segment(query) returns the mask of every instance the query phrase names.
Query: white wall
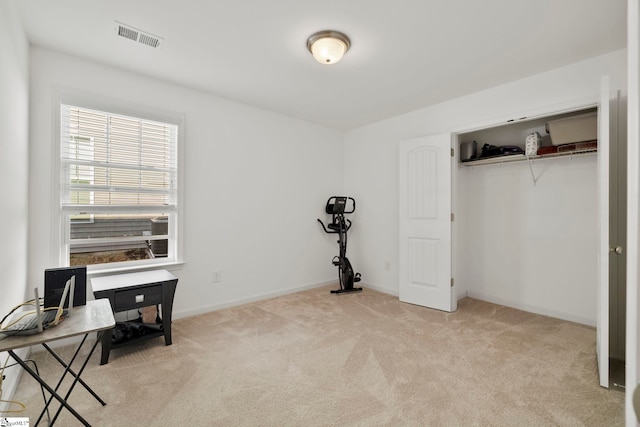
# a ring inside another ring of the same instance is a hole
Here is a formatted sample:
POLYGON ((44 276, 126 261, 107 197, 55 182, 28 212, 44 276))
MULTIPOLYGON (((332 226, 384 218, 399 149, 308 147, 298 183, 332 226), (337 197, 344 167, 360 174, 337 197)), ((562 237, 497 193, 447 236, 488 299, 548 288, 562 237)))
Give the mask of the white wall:
POLYGON ((459 176, 459 227, 457 280, 470 296, 595 326, 596 313, 597 245, 597 187, 596 156, 586 157, 547 159, 533 164, 537 180, 534 186, 528 162, 461 169, 459 176))
MULTIPOLYGON (((560 163, 541 180, 535 190, 530 188, 530 172, 525 163, 499 170, 494 167, 474 169, 472 179, 466 171, 456 175, 454 209, 458 214, 454 242, 454 272, 458 297, 464 296, 468 291, 489 300, 595 325, 595 225, 595 160, 579 160, 570 167, 560 163), (510 221, 510 230, 519 230, 518 237, 529 238, 526 245, 538 259, 525 261, 546 263, 555 249, 560 249, 552 264, 533 269, 523 261, 518 265, 512 265, 506 275, 501 262, 486 263, 486 258, 502 256, 517 250, 517 244, 507 232, 488 240, 477 234, 464 233, 459 221, 464 217, 463 200, 476 218, 485 220, 510 221), (516 221, 524 216, 523 209, 532 214, 555 213, 562 223, 567 223, 573 215, 582 216, 566 238, 574 239, 572 249, 550 247, 545 240, 551 230, 536 234, 534 222, 520 230, 516 221), (521 185, 529 185, 523 194, 521 185), (577 276, 568 270, 577 268, 577 276), (561 185, 557 193, 552 189, 561 185), (499 218, 492 217, 498 211, 499 218), (571 277, 571 283, 563 283, 571 277)), ((601 75, 610 75, 613 87, 626 89, 626 51, 622 50, 456 99, 347 132, 345 136, 345 191, 358 199, 359 217, 353 228, 349 247, 351 263, 362 273, 365 284, 393 294, 398 293, 398 142, 420 136, 450 132, 455 133, 505 122, 510 119, 556 111, 565 107, 596 102, 601 75), (390 262, 391 270, 385 270, 386 262, 390 262)))
MULTIPOLYGON (((0 269, 2 276, 0 287, 0 312, 2 316, 16 305, 24 301, 27 287, 28 194, 28 102, 29 98, 28 73, 28 56, 29 46, 16 12, 11 4, 0 1, 0 180, 3 184, 0 196, 0 234, 4 243, 0 246, 0 269)), ((16 368, 5 372, 7 379, 3 384, 4 397, 11 396, 18 379, 16 368)), ((8 355, 4 352, 0 357, 0 369, 4 364, 8 355)))
POLYGON ((100 98, 179 113, 184 115, 184 267, 173 271, 179 279, 174 306, 175 317, 198 313, 231 304, 333 281, 336 274, 330 260, 337 249, 335 243, 325 237, 316 221, 322 214, 326 198, 343 191, 342 132, 330 129, 170 84, 41 48, 31 48, 31 101, 30 143, 33 154, 30 161, 31 197, 29 280, 36 282, 42 279, 43 269, 57 265, 56 248, 55 196, 52 192, 54 131, 54 90, 82 92, 100 98), (221 270, 222 282, 212 282, 214 270, 221 270))

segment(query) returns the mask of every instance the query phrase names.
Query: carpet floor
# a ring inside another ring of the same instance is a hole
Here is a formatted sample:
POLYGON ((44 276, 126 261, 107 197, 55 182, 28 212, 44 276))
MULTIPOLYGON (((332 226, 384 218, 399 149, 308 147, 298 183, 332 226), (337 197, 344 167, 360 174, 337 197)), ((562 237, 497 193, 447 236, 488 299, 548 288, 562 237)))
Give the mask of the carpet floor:
MULTIPOLYGON (((398 298, 367 289, 358 294, 331 296, 328 286, 173 321, 173 345, 165 346, 162 337, 113 350, 108 365, 99 366, 99 347, 82 377, 108 404, 104 408, 79 386, 68 401, 94 426, 444 426, 624 426, 624 392, 598 386, 594 328, 468 298, 460 300, 456 313, 446 313, 399 302, 398 298)), ((38 384, 25 373, 14 398, 28 405, 25 415, 34 423, 43 404, 38 384)), ((32 354, 43 376, 53 380, 60 374, 59 366, 43 353, 32 354)), ((65 409, 56 425, 67 426, 80 425, 65 409)), ((73 349, 65 347, 59 351, 68 357, 73 349)))

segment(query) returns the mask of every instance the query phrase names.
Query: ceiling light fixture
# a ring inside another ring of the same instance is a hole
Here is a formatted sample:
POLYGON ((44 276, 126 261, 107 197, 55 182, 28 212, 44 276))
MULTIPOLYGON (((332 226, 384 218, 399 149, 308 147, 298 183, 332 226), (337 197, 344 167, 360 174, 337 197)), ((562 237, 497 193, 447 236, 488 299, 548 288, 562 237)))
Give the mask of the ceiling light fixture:
POLYGON ((350 40, 346 35, 340 32, 330 30, 326 30, 315 33, 308 38, 307 43, 307 47, 317 61, 323 64, 333 64, 341 60, 343 56, 350 48, 350 40))

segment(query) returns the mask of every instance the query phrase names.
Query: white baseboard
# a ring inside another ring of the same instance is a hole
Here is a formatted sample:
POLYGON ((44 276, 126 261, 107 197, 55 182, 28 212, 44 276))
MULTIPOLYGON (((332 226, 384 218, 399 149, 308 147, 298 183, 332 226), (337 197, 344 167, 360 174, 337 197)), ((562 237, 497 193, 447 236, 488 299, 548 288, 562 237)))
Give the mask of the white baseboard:
POLYGON ((366 289, 370 289, 383 293, 397 297, 398 297, 398 290, 396 289, 391 289, 383 287, 378 286, 373 284, 364 283, 359 285, 366 289))
MULTIPOLYGON (((369 284, 365 283, 366 284, 362 284, 362 287, 374 290, 383 293, 397 297, 399 297, 399 291, 396 287, 396 289, 390 289, 385 287, 381 287, 373 284, 369 284)), ((467 295, 466 291, 460 294, 456 295, 456 297, 458 301, 463 298, 467 296, 467 295)))
POLYGON ((596 320, 591 319, 565 312, 550 309, 533 305, 525 304, 507 299, 493 296, 479 292, 472 291, 468 291, 467 294, 468 297, 484 301, 509 307, 533 313, 547 316, 585 325, 595 327, 596 325, 596 320))
POLYGON ((218 304, 210 305, 191 310, 173 311, 172 318, 175 319, 184 318, 206 313, 253 302, 272 298, 280 296, 330 285, 337 284, 336 280, 331 280, 285 289, 283 290, 256 295, 250 297, 242 298, 218 304))

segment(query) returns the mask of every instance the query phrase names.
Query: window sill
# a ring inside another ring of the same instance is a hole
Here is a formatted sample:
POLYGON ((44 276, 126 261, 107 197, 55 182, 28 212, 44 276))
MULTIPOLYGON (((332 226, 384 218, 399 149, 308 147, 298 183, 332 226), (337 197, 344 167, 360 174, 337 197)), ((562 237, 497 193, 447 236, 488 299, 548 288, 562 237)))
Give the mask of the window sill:
POLYGON ((171 270, 180 270, 185 263, 184 261, 172 261, 172 262, 148 264, 129 266, 112 267, 110 268, 104 267, 92 268, 89 266, 87 270, 87 278, 97 277, 115 274, 162 269, 171 270))

